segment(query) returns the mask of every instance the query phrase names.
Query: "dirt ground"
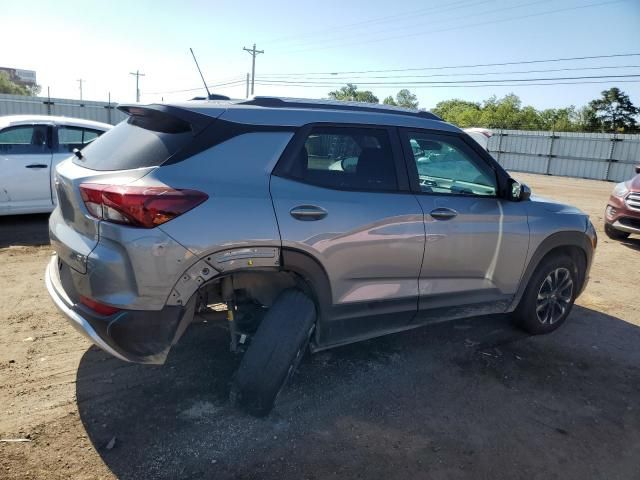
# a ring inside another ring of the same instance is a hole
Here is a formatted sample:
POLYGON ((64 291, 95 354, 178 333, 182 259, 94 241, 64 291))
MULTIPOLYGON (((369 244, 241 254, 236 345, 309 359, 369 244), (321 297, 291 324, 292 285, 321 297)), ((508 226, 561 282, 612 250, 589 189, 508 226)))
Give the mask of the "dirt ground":
POLYGON ((396 478, 463 479, 640 479, 640 239, 614 243, 601 230, 605 203, 613 184, 603 182, 518 174, 537 194, 574 204, 589 213, 599 230, 600 241, 589 285, 565 327, 545 337, 530 337, 511 327, 505 316, 485 317, 432 326, 329 351, 306 358, 272 415, 260 421, 235 411, 227 403, 228 382, 238 361, 228 352, 226 332, 206 322, 193 325, 163 367, 124 364, 91 346, 57 312, 45 292, 43 272, 52 249, 47 245, 46 216, 0 218, 0 439, 27 439, 23 442, 0 442, 0 479, 122 478, 131 479, 253 478, 257 479, 396 478))

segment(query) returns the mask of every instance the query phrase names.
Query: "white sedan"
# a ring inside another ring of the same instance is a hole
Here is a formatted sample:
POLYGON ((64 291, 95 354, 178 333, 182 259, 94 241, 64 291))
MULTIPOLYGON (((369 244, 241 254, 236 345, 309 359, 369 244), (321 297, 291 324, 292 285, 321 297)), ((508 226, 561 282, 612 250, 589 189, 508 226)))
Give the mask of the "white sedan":
POLYGON ((0 215, 26 214, 51 212, 54 208, 56 199, 54 188, 53 173, 57 164, 72 155, 75 148, 80 149, 111 128, 109 124, 74 118, 32 115, 0 116, 0 215))

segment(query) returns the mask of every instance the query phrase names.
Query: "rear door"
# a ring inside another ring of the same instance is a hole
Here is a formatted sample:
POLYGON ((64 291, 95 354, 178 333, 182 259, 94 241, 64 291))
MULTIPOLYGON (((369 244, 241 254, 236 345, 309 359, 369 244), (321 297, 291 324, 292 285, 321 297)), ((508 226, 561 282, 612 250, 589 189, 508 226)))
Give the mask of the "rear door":
POLYGON ((8 127, 0 131, 0 196, 0 208, 3 213, 32 213, 49 211, 52 207, 52 195, 50 182, 51 174, 52 148, 51 125, 21 125, 8 127))
POLYGON ((433 321, 503 311, 517 289, 523 270, 529 242, 529 229, 524 204, 500 198, 498 172, 490 160, 463 140, 462 135, 416 130, 403 130, 402 135, 411 184, 425 215, 426 247, 419 280, 420 302, 420 318, 433 321))
POLYGON ((396 130, 369 126, 307 126, 297 133, 274 172, 270 187, 284 248, 302 251, 321 265, 330 281, 332 306, 328 308, 318 334, 320 344, 334 344, 401 328, 409 323, 417 311, 418 278, 425 242, 422 210, 414 195, 410 193, 396 130))

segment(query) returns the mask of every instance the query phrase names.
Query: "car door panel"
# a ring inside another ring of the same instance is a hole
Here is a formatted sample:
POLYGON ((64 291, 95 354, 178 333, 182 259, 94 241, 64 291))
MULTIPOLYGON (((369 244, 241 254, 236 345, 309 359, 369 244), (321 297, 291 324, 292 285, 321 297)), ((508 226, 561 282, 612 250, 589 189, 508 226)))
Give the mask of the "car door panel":
MULTIPOLYGON (((323 185, 310 184, 308 180, 274 175, 271 179, 270 189, 281 235, 283 248, 301 251, 313 258, 324 268, 331 285, 331 306, 325 309, 317 337, 320 344, 334 344, 407 326, 417 313, 418 279, 425 243, 423 212, 415 196, 409 192, 353 190, 349 188, 329 188, 323 185)), ((313 181, 324 182, 336 174, 335 161, 312 152, 308 160, 310 171, 317 164, 326 163, 326 170, 309 174, 313 181)))
POLYGON ((419 279, 419 315, 417 321, 436 321, 470 315, 505 311, 517 289, 523 270, 529 243, 529 230, 526 211, 522 204, 499 198, 497 178, 487 162, 457 136, 425 131, 402 131, 410 179, 418 200, 424 212, 426 239, 425 253, 419 279), (416 145, 420 142, 426 149, 417 151, 416 145))
POLYGON ((50 183, 51 163, 52 157, 51 146, 50 127, 39 125, 21 125, 9 127, 0 132, 0 168, 2 172, 0 179, 0 207, 4 213, 35 213, 49 211, 53 208, 50 183))

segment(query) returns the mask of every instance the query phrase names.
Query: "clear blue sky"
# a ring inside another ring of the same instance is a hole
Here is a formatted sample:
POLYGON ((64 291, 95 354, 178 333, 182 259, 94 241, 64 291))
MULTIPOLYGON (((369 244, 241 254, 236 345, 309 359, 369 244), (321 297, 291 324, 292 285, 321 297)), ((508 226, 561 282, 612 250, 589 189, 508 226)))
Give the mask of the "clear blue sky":
MULTIPOLYGON (((357 71, 449 66, 640 52, 640 0, 609 2, 605 0, 401 0, 394 2, 386 0, 328 0, 310 2, 286 0, 202 1, 46 1, 32 0, 27 3, 0 0, 1 40, 0 65, 35 70, 44 92, 50 86, 52 96, 78 98, 78 78, 84 79, 84 99, 105 100, 108 91, 116 101, 129 102, 135 99, 135 78, 128 73, 139 69, 147 75, 141 79, 142 101, 179 100, 201 92, 155 93, 200 87, 200 81, 187 48, 193 46, 209 84, 243 78, 250 69, 250 55, 241 49, 255 42, 266 53, 257 57, 257 77, 286 73, 357 71)), ((454 70, 369 74, 368 78, 353 78, 352 83, 515 78, 640 74, 640 56, 623 58, 454 70), (600 69, 518 74, 498 73, 477 78, 469 74, 583 67, 595 67, 600 69), (398 75, 457 74, 453 77, 402 78, 398 75), (625 66, 629 68, 604 69, 600 67, 625 66), (389 78, 369 78, 373 75, 389 78)), ((612 79, 600 84, 540 86, 508 86, 473 88, 435 88, 428 86, 409 86, 427 109, 442 99, 453 98, 480 100, 513 92, 537 108, 583 105, 609 86, 619 86, 640 106, 640 76, 631 84, 612 79)), ((256 87, 256 94, 325 98, 330 86, 306 88, 282 84, 256 87)), ((216 87, 217 92, 244 98, 245 86, 241 85, 216 87)), ((381 99, 398 91, 401 86, 367 86, 381 99)), ((328 82, 342 82, 341 78, 318 75, 328 82)), ((312 81, 306 76, 294 76, 295 81, 312 81)))

